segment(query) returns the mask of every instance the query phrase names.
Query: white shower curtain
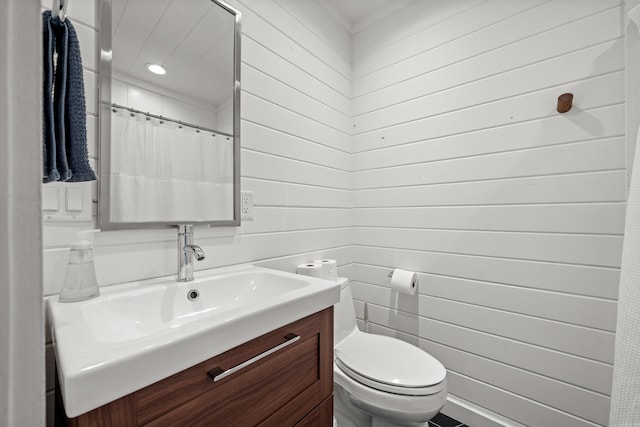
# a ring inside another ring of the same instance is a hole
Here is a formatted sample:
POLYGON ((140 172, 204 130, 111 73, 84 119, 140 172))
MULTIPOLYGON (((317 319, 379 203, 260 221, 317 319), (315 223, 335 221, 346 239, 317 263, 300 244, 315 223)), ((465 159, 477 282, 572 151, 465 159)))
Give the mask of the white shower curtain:
MULTIPOLYGON (((640 128, 636 145, 628 197, 618 300, 618 306, 610 418, 609 423, 610 427, 640 427, 640 128)), ((627 4, 629 11, 628 16, 632 25, 628 27, 630 31, 636 31, 640 26, 640 5, 635 1, 627 4)), ((628 43, 636 44, 637 34, 627 33, 628 43)))
POLYGON ((610 420, 610 427, 640 427, 640 137, 636 146, 627 207, 619 292, 613 379, 610 420))
POLYGON ((198 132, 194 129, 185 126, 181 128, 175 123, 150 119, 140 113, 133 117, 126 111, 112 112, 111 141, 111 219, 116 222, 197 221, 226 220, 233 219, 233 142, 225 137, 204 131, 198 132))

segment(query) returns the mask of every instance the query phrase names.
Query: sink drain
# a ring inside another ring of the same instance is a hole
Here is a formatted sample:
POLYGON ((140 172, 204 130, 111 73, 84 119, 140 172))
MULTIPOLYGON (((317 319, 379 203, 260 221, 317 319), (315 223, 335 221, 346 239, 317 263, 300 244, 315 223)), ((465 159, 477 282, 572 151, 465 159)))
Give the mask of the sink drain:
POLYGON ((199 291, 195 289, 193 289, 188 291, 187 296, 190 301, 192 301, 196 300, 199 296, 199 291))

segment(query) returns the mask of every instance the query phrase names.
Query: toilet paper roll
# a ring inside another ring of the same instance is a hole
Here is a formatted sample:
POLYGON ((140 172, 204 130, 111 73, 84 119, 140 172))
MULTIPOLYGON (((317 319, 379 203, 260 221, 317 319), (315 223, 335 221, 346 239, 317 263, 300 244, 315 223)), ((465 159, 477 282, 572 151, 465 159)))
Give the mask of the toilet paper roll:
POLYGON ((321 260, 317 260, 313 262, 321 264, 323 269, 323 273, 322 278, 326 280, 337 281, 337 261, 332 259, 323 259, 321 260))
POLYGON ((297 274, 313 277, 319 278, 323 278, 323 265, 319 263, 311 262, 313 263, 307 263, 301 264, 297 266, 297 274))
POLYGON ((394 269, 392 276, 390 281, 391 289, 404 294, 410 295, 414 295, 416 291, 418 282, 417 277, 417 273, 400 269, 394 269))

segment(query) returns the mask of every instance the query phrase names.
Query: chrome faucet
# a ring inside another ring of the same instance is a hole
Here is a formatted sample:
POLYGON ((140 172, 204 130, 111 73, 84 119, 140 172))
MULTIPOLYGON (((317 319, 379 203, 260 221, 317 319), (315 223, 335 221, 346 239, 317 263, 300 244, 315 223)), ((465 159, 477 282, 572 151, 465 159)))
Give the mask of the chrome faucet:
POLYGON ((193 273, 193 259, 200 261, 204 259, 205 255, 201 247, 193 244, 193 225, 178 225, 178 273, 177 282, 186 282, 194 280, 193 273))

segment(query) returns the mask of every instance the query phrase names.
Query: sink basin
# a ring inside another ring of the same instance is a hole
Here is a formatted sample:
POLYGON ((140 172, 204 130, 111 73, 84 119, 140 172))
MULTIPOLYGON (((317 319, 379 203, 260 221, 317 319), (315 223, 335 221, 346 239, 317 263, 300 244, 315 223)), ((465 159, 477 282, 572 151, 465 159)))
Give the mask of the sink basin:
POLYGON ((47 313, 52 331, 62 394, 67 416, 75 417, 156 382, 259 336, 335 304, 339 299, 339 284, 325 280, 247 265, 197 272, 193 282, 177 283, 174 276, 128 283, 102 288, 99 298, 77 303, 59 303, 57 295, 47 298, 47 313))
POLYGON ((189 283, 177 283, 173 278, 168 281, 154 281, 147 284, 156 286, 144 286, 129 292, 106 293, 104 297, 88 301, 81 306, 82 317, 99 343, 116 343, 147 338, 172 333, 174 329, 195 321, 208 322, 224 322, 239 314, 243 307, 256 306, 270 298, 275 299, 293 291, 304 291, 311 283, 296 277, 288 277, 265 270, 251 269, 230 274, 207 277, 199 277, 189 283))

